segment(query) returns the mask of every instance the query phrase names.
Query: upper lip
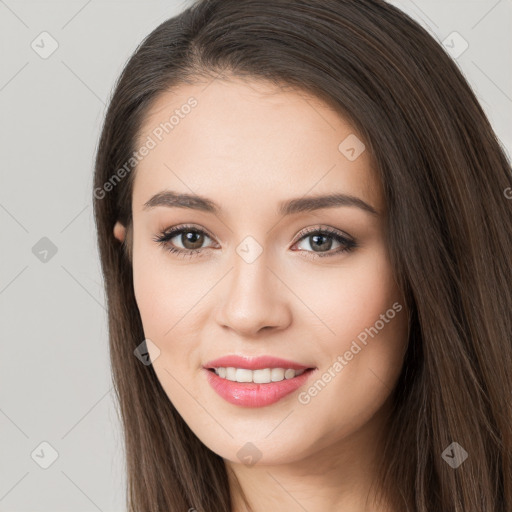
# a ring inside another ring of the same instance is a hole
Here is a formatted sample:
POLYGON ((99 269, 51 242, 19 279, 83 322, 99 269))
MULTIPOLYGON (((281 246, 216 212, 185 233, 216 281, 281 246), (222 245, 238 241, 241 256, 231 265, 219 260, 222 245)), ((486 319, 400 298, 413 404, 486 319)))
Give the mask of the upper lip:
POLYGON ((209 369, 223 367, 231 367, 254 370, 269 368, 279 368, 300 370, 303 369, 305 370, 313 367, 300 364, 296 362, 267 355, 256 357, 249 357, 234 355, 227 355, 211 361, 204 364, 203 368, 209 369))

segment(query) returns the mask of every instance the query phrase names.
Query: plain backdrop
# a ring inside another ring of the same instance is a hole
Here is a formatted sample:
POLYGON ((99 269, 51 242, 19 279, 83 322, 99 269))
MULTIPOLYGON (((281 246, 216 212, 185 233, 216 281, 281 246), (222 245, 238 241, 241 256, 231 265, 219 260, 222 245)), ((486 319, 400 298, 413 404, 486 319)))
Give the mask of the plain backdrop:
MULTIPOLYGON (((94 155, 107 102, 117 76, 140 41, 160 23, 185 8, 189 2, 146 0, 73 0, 51 1, 0 0, 0 148, 1 189, 0 197, 1 255, 0 270, 1 344, 0 367, 0 512, 124 511, 124 466, 121 432, 114 402, 109 363, 104 292, 96 243, 91 199, 94 155)), ((511 0, 448 1, 404 0, 391 2, 419 21, 454 56, 479 99, 509 155, 512 141, 511 0)))

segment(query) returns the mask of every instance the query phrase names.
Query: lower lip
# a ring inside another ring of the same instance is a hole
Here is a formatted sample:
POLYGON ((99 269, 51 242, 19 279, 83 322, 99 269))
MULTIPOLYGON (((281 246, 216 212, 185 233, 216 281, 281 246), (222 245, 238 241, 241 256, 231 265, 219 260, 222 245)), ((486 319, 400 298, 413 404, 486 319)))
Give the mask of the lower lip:
POLYGON ((223 398, 228 402, 232 404, 244 407, 263 407, 275 403, 296 390, 306 382, 314 370, 307 370, 302 374, 291 379, 285 379, 281 381, 261 384, 257 383, 241 383, 225 379, 218 376, 215 372, 206 369, 202 369, 207 373, 206 378, 213 389, 223 398))

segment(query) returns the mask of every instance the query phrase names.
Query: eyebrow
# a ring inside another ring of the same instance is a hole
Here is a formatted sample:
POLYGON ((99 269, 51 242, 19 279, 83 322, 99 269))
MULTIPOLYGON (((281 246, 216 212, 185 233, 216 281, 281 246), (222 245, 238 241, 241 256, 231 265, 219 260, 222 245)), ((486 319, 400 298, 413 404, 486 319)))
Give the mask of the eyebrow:
MULTIPOLYGON (((279 203, 279 214, 285 216, 305 212, 309 212, 321 209, 347 206, 352 207, 356 207, 366 212, 375 216, 379 215, 376 209, 361 199, 355 196, 339 193, 334 194, 304 197, 287 200, 279 203)), ((181 193, 166 190, 158 193, 153 196, 144 204, 143 209, 148 210, 159 206, 185 208, 198 210, 216 214, 221 213, 221 208, 213 201, 205 197, 193 194, 181 193)))

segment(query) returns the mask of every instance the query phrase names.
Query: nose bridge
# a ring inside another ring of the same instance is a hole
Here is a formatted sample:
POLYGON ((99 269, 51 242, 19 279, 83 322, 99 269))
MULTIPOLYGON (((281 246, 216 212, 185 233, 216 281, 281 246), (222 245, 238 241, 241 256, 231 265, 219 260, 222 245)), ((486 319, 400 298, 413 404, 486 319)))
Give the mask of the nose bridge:
POLYGON ((257 291, 261 292, 264 287, 269 285, 268 280, 268 275, 269 271, 267 267, 272 262, 269 262, 269 250, 264 247, 258 240, 251 235, 247 235, 242 240, 235 248, 232 258, 233 267, 231 287, 235 293, 238 288, 253 292, 257 291), (253 290, 256 286, 260 290, 253 290))
POLYGON ((269 281, 269 274, 271 274, 268 268, 269 263, 267 252, 254 256, 254 249, 250 249, 244 254, 240 255, 241 249, 237 247, 237 253, 233 258, 233 270, 231 278, 231 282, 230 293, 242 293, 246 298, 255 295, 253 294, 269 295, 268 288, 271 284, 269 281), (266 288, 268 293, 264 293, 266 288))
POLYGON ((286 303, 286 298, 282 293, 282 289, 279 285, 279 281, 270 269, 269 253, 252 237, 247 237, 237 247, 232 259, 233 268, 228 279, 225 293, 222 297, 219 322, 224 325, 240 333, 250 334, 258 331, 264 327, 282 327, 288 323, 290 319, 289 309, 286 303))

